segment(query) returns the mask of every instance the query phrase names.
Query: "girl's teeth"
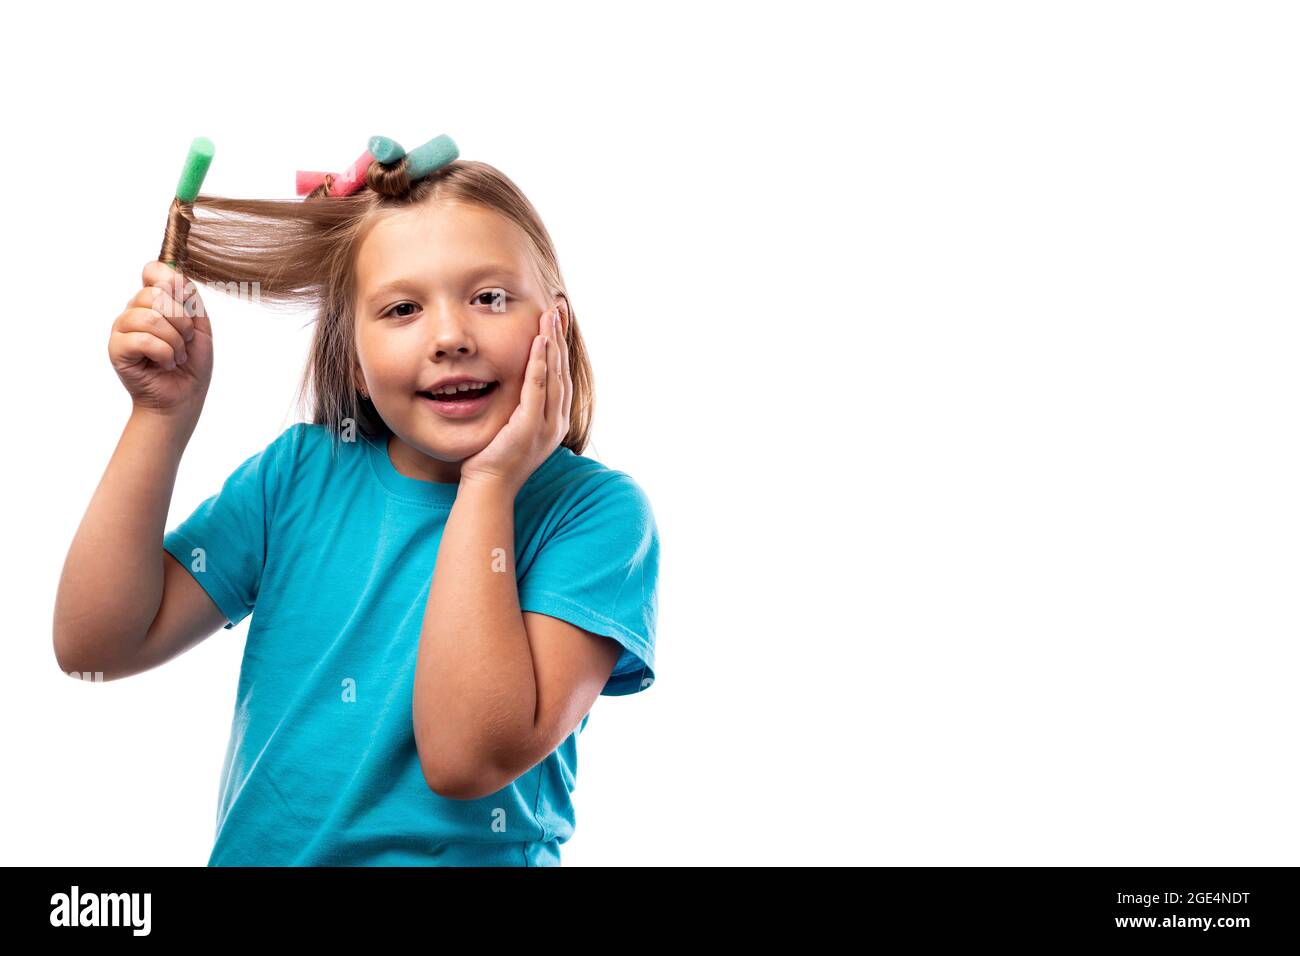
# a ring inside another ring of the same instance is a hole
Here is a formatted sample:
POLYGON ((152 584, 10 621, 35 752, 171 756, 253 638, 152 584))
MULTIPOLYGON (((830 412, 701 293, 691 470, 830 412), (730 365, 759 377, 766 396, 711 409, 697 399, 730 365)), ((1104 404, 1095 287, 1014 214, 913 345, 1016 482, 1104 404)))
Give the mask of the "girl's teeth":
POLYGON ((460 385, 454 386, 448 386, 440 392, 447 395, 458 391, 481 390, 486 387, 486 383, 478 385, 472 385, 468 383, 461 383, 460 385))
POLYGON ((443 389, 423 393, 444 400, 458 401, 475 399, 485 395, 491 388, 493 383, 483 383, 478 385, 464 384, 457 386, 449 386, 443 389))

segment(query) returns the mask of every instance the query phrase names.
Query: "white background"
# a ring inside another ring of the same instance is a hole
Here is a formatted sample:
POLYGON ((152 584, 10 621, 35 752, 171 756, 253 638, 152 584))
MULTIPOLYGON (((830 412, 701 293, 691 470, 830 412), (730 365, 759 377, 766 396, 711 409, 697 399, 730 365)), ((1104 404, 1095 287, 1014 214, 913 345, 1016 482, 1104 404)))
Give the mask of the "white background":
MULTIPOLYGON (((211 846, 219 780, 247 621, 145 675, 93 686, 60 674, 51 646, 52 609, 63 558, 130 411, 107 357, 108 332, 156 251, 187 144, 205 134, 218 146, 204 193, 292 198, 294 170, 341 166, 377 132, 414 145, 442 132, 522 186, 551 230, 594 361, 598 400, 592 456, 635 477, 652 499, 663 543, 656 685, 641 695, 599 700, 581 740, 576 835, 562 847, 563 864, 1294 865, 1297 861, 1297 666, 1297 246, 1300 242, 1297 15, 1286 3, 1090 3, 727 4, 300 5, 29 7, 3 36, 7 436, 3 496, 6 638, 0 864, 204 864, 211 846)), ((169 529, 289 424, 312 318, 275 315, 209 292, 217 361, 205 411, 179 470, 169 529)))

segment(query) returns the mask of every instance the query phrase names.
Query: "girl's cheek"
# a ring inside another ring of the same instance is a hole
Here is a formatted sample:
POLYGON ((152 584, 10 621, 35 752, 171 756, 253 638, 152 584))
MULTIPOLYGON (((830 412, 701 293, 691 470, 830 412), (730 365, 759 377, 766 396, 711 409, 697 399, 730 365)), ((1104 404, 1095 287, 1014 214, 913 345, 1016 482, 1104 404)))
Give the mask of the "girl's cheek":
POLYGON ((517 391, 522 382, 526 372, 532 346, 532 335, 525 337, 513 335, 508 343, 503 343, 502 350, 497 353, 499 357, 504 356, 501 360, 493 363, 503 374, 503 384, 511 386, 517 391))
POLYGON ((517 344, 517 356, 516 367, 520 369, 521 378, 526 370, 531 354, 534 340, 540 333, 535 324, 525 334, 521 336, 517 344))

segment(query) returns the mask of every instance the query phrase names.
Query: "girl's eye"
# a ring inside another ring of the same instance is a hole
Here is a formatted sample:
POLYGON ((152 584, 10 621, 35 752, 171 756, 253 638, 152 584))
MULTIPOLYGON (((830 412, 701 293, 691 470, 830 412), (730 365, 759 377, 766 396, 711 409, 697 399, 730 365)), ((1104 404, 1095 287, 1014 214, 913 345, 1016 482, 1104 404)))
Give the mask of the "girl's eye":
MULTIPOLYGON (((504 290, 500 289, 484 290, 474 297, 473 301, 479 304, 489 306, 493 312, 501 312, 506 310, 507 304, 513 298, 504 290)), ((412 312, 398 313, 397 310, 407 307, 418 309, 417 304, 410 302, 401 302, 390 308, 384 315, 400 318, 409 317, 413 314, 412 312)))
MULTIPOLYGON (((385 314, 385 316, 394 315, 397 309, 399 309, 405 306, 416 307, 415 303, 407 302, 402 302, 390 308, 385 314)), ((407 313, 403 315, 397 315, 394 317, 409 317, 412 313, 407 313)))

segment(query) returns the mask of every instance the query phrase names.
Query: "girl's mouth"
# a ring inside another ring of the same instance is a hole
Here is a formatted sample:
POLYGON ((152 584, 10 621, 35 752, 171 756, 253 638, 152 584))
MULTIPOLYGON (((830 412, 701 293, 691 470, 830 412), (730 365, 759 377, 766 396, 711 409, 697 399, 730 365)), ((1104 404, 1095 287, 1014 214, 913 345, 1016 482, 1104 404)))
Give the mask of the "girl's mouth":
POLYGON ((481 389, 470 389, 449 394, 445 393, 434 394, 424 391, 417 393, 426 404, 443 416, 455 418, 471 417, 487 405, 489 396, 498 388, 499 383, 494 381, 481 389))

